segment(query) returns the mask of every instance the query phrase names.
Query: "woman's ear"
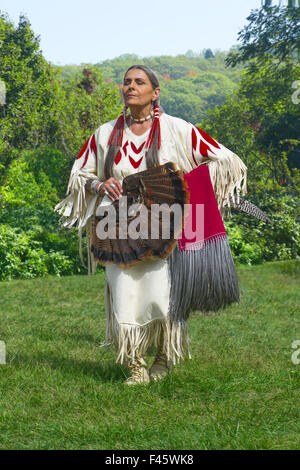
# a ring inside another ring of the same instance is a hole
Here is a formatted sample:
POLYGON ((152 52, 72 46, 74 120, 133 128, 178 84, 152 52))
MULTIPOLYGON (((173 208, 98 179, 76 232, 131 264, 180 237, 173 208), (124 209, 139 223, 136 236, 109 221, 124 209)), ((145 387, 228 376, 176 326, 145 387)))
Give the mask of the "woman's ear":
POLYGON ((122 85, 119 89, 120 96, 121 102, 124 106, 125 103, 123 91, 123 87, 122 85))
POLYGON ((156 88, 153 92, 153 97, 155 102, 160 96, 160 88, 156 88))

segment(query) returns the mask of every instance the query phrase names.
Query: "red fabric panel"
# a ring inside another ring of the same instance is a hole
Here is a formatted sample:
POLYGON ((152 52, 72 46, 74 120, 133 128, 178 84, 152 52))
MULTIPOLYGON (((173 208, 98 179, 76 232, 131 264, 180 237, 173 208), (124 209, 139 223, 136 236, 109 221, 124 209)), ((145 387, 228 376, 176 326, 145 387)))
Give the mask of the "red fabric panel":
POLYGON ((145 142, 137 149, 134 143, 132 141, 131 143, 131 147, 136 154, 139 154, 142 150, 145 144, 145 142))
POLYGON ((197 127, 197 128, 199 131, 202 137, 208 142, 215 147, 219 149, 220 149, 220 147, 217 142, 204 131, 201 129, 197 127))
POLYGON ((211 183, 208 166, 206 165, 201 165, 183 176, 188 185, 188 189, 190 193, 190 205, 191 205, 189 213, 185 220, 185 227, 196 232, 195 238, 191 240, 185 237, 184 229, 181 237, 178 240, 180 250, 187 249, 195 244, 201 245, 202 242, 216 238, 226 236, 226 231, 217 204, 213 188, 211 183), (200 221, 196 219, 196 204, 204 204, 204 217, 200 221), (196 222, 198 222, 198 226, 196 227, 196 222))
POLYGON ((126 157, 127 155, 127 150, 128 142, 127 140, 123 147, 123 150, 126 157))
POLYGON ((135 169, 139 167, 143 158, 143 157, 139 160, 136 162, 133 158, 129 156, 129 158, 130 162, 135 169))
POLYGON ((95 155, 96 160, 97 162, 97 149, 96 144, 95 135, 94 133, 91 140, 91 144, 90 147, 93 151, 95 155))
POLYGON ((80 158, 81 158, 81 157, 85 151, 87 147, 89 140, 90 139, 88 139, 83 146, 81 150, 76 159, 76 160, 80 158))
POLYGON ((121 157, 121 152, 119 151, 116 156, 115 160, 115 164, 118 165, 119 161, 120 163, 121 157))
POLYGON ((86 153, 84 162, 82 166, 81 165, 81 170, 86 164, 88 159, 89 153, 89 148, 86 153))
POLYGON ((194 150, 196 150, 197 144, 197 138, 196 133, 193 127, 192 132, 192 146, 194 150))
MULTIPOLYGON (((208 157, 207 151, 209 150, 211 151, 210 147, 202 140, 200 142, 200 154, 203 156, 208 157)), ((214 153, 213 151, 212 153, 214 153)))

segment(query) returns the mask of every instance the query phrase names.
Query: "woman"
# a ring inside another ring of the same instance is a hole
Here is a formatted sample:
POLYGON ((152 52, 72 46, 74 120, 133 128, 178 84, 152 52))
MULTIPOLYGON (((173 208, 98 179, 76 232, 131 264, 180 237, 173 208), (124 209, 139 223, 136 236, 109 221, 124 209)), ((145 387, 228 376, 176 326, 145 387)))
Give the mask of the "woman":
MULTIPOLYGON (((84 145, 73 166, 68 187, 69 196, 54 208, 64 216, 64 226, 71 227, 76 221, 80 232, 86 226, 88 243, 90 248, 92 219, 100 202, 108 199, 112 201, 117 200, 122 194, 122 181, 124 177, 170 161, 174 162, 177 168, 188 174, 199 165, 208 164, 210 177, 219 209, 223 211, 224 203, 237 192, 246 193, 246 167, 238 157, 204 132, 189 123, 161 112, 159 105, 160 90, 157 76, 150 68, 135 64, 124 73, 123 94, 125 105, 124 111, 118 119, 100 126, 84 145), (130 114, 126 115, 129 107, 130 114)), ((106 266, 106 308, 107 322, 106 341, 114 344, 117 351, 116 361, 128 365, 131 370, 131 376, 124 382, 129 385, 143 384, 158 380, 166 375, 173 364, 190 355, 186 316, 170 318, 171 291, 174 277, 170 276, 170 259, 148 259, 128 268, 121 268, 113 264, 106 266), (146 367, 145 354, 151 345, 157 346, 157 355, 149 372, 146 367)), ((94 273, 96 264, 89 248, 89 269, 94 273)), ((190 289, 188 284, 181 295, 190 289)))

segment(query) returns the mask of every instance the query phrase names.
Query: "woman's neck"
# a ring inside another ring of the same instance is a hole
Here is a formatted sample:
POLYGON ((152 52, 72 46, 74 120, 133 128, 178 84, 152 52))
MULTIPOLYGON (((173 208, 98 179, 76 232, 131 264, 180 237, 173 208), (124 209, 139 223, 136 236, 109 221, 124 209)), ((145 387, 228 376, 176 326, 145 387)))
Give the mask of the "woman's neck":
POLYGON ((152 106, 148 105, 144 107, 138 107, 134 106, 130 107, 130 115, 126 117, 126 121, 129 129, 136 135, 139 136, 145 133, 149 129, 151 128, 153 121, 152 114, 151 116, 152 106))
POLYGON ((136 106, 134 106, 130 107, 130 113, 134 121, 135 120, 143 120, 151 115, 152 107, 151 105, 148 105, 144 107, 136 106))

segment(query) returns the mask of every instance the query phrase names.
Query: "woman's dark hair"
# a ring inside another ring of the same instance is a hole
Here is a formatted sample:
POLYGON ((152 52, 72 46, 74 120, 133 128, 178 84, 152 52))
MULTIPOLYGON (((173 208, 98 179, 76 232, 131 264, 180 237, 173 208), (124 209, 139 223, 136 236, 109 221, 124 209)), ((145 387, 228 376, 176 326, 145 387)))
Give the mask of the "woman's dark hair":
MULTIPOLYGON (((122 139, 124 127, 124 120, 121 116, 117 121, 113 130, 112 135, 116 136, 111 140, 110 138, 109 148, 104 167, 105 178, 107 179, 112 176, 112 170, 115 159, 122 145, 122 139)), ((159 125, 155 126, 152 144, 148 149, 145 156, 146 160, 147 168, 159 165, 159 158, 158 154, 159 146, 159 125)), ((153 90, 159 87, 159 81, 157 75, 153 70, 146 66, 137 64, 130 67, 125 73, 124 78, 129 71, 133 69, 140 69, 144 71, 148 77, 151 83, 153 90)), ((159 106, 160 102, 159 98, 153 102, 153 106, 159 106)), ((153 124, 150 133, 153 132, 153 124)))

